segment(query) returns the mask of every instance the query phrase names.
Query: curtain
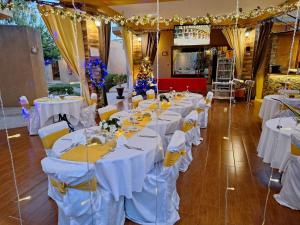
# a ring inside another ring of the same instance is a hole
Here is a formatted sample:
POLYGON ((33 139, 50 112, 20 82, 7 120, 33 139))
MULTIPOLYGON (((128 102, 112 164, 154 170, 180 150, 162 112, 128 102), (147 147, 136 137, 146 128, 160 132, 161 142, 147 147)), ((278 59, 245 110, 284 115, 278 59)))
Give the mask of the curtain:
POLYGON ((122 32, 124 48, 126 56, 127 67, 128 83, 130 89, 134 88, 133 87, 133 48, 132 50, 133 42, 133 36, 132 32, 125 27, 122 27, 121 34, 122 32))
POLYGON ((157 48, 157 33, 155 32, 149 32, 148 34, 147 41, 146 52, 145 52, 147 57, 149 57, 152 64, 153 64, 154 61, 156 56, 157 48))
POLYGON ((111 23, 106 24, 102 22, 101 21, 101 25, 102 26, 98 27, 99 37, 99 48, 100 56, 101 60, 106 64, 104 65, 108 65, 109 53, 110 47, 111 29, 111 23))
POLYGON ((237 29, 227 27, 229 28, 224 28, 222 31, 230 47, 235 50, 236 56, 236 64, 235 66, 236 70, 237 78, 240 78, 242 74, 243 69, 243 65, 245 50, 245 36, 246 28, 237 28, 237 29))
POLYGON ((258 71, 261 65, 262 65, 264 54, 265 51, 267 46, 270 39, 270 35, 272 30, 273 24, 273 20, 263 21, 260 27, 259 33, 259 37, 257 42, 255 46, 253 60, 253 77, 255 78, 258 71))
MULTIPOLYGON (((52 6, 47 6, 38 6, 38 8, 44 21, 56 44, 62 56, 68 65, 71 69, 78 77, 80 81, 81 87, 81 94, 89 105, 90 101, 90 96, 88 84, 86 79, 85 70, 85 59, 83 38, 82 33, 81 24, 73 22, 70 18, 66 17, 64 18, 58 15, 50 13, 46 16, 41 13, 45 10, 51 10, 52 6)), ((72 13, 75 11, 71 10, 69 11, 72 13)))

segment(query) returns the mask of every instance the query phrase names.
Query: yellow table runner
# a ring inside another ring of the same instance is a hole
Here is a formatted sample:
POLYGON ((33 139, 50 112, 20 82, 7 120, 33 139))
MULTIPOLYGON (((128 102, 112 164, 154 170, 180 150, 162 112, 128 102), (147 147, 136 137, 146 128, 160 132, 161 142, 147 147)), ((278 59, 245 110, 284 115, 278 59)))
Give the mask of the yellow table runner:
MULTIPOLYGON (((146 127, 152 120, 151 116, 143 116, 142 113, 137 113, 133 116, 141 119, 136 121, 138 122, 135 122, 134 126, 142 128, 146 127)), ((128 132, 121 131, 124 136, 128 139, 134 136, 140 130, 128 132)), ((133 126, 132 121, 131 123, 129 119, 125 119, 122 124, 122 128, 127 128, 125 127, 133 126)))
POLYGON ((64 160, 74 161, 81 162, 85 162, 94 163, 100 159, 114 148, 116 147, 116 141, 114 140, 108 142, 104 144, 93 144, 85 146, 86 145, 80 145, 74 148, 67 152, 62 154, 60 158, 64 160))

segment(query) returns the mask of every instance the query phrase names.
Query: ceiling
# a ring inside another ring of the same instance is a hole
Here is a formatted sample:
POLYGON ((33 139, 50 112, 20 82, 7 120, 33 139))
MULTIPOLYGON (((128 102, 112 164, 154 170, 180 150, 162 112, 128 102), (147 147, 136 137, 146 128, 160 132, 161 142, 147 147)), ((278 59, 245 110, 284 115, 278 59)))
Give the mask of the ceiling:
MULTIPOLYGON (((172 16, 176 15, 184 17, 189 16, 193 17, 200 16, 204 16, 208 14, 214 15, 218 15, 227 14, 236 11, 236 0, 185 0, 163 1, 160 0, 159 8, 159 12, 160 16, 167 18, 174 17, 172 16)), ((139 16, 149 14, 155 15, 157 10, 156 0, 104 0, 101 2, 105 2, 113 9, 126 17, 129 17, 134 15, 139 16), (133 4, 138 2, 138 4, 133 4)), ((262 8, 265 8, 269 6, 274 6, 284 2, 283 0, 239 0, 240 4, 239 8, 243 8, 243 11, 254 9, 258 6, 262 8)))

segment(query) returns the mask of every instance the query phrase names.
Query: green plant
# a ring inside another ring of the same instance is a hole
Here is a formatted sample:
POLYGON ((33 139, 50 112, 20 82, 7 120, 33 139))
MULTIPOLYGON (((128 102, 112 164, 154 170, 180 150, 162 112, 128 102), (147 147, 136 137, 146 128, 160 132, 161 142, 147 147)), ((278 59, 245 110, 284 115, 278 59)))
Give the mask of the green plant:
POLYGON ((106 91, 109 91, 109 89, 118 84, 116 79, 115 78, 115 77, 120 76, 124 77, 123 78, 123 82, 124 84, 127 80, 127 75, 123 74, 108 74, 105 78, 105 83, 106 91))
POLYGON ((121 84, 125 83, 127 79, 127 76, 122 74, 117 74, 114 76, 114 80, 115 84, 121 86, 121 84))
POLYGON ((74 95, 75 94, 74 91, 73 87, 69 84, 50 84, 48 87, 49 94, 59 95, 66 94, 66 93, 70 95, 74 95))

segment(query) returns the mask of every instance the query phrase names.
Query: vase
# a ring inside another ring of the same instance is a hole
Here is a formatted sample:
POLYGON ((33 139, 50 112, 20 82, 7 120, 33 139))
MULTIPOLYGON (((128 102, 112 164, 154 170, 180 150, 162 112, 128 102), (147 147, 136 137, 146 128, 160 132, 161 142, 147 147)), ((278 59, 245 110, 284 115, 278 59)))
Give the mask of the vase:
POLYGON ((123 93, 124 91, 124 87, 118 87, 116 88, 118 95, 116 98, 119 99, 124 99, 123 93))

